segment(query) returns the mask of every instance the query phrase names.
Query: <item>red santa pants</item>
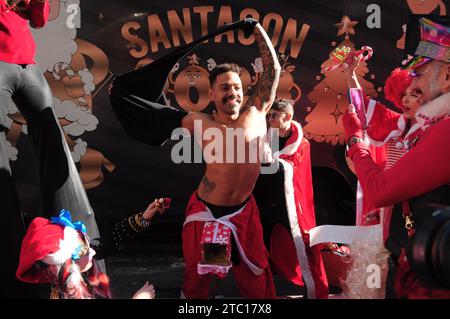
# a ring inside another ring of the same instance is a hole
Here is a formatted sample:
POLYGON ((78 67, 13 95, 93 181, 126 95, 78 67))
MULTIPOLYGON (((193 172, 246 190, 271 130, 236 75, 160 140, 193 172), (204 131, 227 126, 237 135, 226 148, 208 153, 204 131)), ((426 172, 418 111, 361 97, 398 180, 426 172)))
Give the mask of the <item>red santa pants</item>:
MULTIPOLYGON (((232 274, 243 298, 276 298, 275 288, 271 272, 268 261, 268 254, 264 245, 262 227, 260 223, 258 209, 252 195, 245 206, 241 213, 234 216, 229 220, 236 228, 240 244, 247 257, 253 264, 262 269, 262 273, 259 275, 254 274, 243 260, 239 254, 239 264, 231 268, 232 274)), ((203 230, 204 222, 198 221, 194 221, 184 225, 182 233, 182 240, 183 254, 186 266, 184 274, 184 280, 182 288, 183 293, 186 298, 190 298, 205 299, 209 297, 210 283, 213 275, 201 276, 197 273, 197 264, 202 260, 201 247, 201 241, 203 230)), ((206 205, 196 197, 196 192, 191 197, 186 210, 186 217, 192 214, 198 213, 206 210, 206 205)))

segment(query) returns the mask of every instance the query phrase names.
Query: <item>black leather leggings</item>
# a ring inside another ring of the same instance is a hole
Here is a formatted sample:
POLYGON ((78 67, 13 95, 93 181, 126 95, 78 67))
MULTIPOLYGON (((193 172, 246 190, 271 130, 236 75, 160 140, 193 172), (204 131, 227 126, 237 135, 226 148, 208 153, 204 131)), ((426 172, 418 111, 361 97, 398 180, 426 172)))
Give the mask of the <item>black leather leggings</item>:
POLYGON ((53 97, 47 82, 37 65, 20 65, 0 62, 0 205, 2 231, 0 231, 0 241, 3 246, 3 266, 7 263, 7 273, 3 277, 8 280, 8 285, 2 285, 2 297, 14 298, 14 285, 19 285, 15 279, 15 272, 18 262, 20 244, 25 230, 21 215, 20 205, 15 187, 11 177, 11 171, 6 153, 5 119, 6 115, 6 108, 12 99, 26 120, 28 127, 28 134, 34 151, 38 169, 40 186, 41 212, 35 212, 47 218, 58 215, 61 209, 69 209, 74 221, 83 221, 87 227, 89 238, 99 237, 98 230, 92 209, 72 158, 58 121, 55 116, 52 107, 53 97))

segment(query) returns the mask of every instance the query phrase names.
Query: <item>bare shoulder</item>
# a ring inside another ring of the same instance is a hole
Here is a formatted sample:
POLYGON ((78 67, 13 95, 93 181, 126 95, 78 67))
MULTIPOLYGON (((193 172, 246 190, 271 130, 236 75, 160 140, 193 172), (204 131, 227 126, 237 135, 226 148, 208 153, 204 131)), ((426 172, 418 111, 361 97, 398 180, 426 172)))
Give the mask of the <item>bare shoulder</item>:
POLYGON ((187 129, 192 133, 194 129, 195 120, 196 121, 201 121, 202 125, 204 126, 210 124, 211 121, 212 123, 211 115, 206 113, 198 112, 193 112, 188 114, 183 118, 182 123, 182 127, 187 129))

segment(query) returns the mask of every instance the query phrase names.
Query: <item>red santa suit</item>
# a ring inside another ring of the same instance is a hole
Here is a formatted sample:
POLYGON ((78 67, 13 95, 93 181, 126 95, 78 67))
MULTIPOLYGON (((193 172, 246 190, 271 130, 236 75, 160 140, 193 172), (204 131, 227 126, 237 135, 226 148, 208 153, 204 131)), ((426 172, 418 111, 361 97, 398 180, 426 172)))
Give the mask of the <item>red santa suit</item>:
POLYGON ((450 92, 421 107, 416 114, 416 118, 421 125, 422 133, 413 146, 390 170, 383 171, 372 159, 370 149, 362 143, 356 143, 349 150, 349 156, 354 163, 357 175, 368 201, 379 207, 397 204, 391 218, 389 235, 385 245, 391 252, 393 257, 399 264, 399 270, 395 279, 397 296, 412 298, 442 297, 450 298, 450 291, 431 289, 422 284, 409 269, 408 261, 404 257, 404 251, 409 238, 402 215, 402 209, 400 203, 407 201, 410 206, 414 227, 418 227, 425 217, 418 208, 428 203, 436 203, 450 206, 449 196, 450 192, 450 148, 448 147, 450 139, 450 92))
MULTIPOLYGON (((372 156, 373 160, 378 164, 380 168, 386 170, 391 168, 409 149, 413 140, 422 132, 421 125, 417 123, 410 127, 405 135, 408 120, 401 114, 391 110, 381 103, 374 100, 365 98, 366 112, 366 122, 368 123, 367 136, 370 143, 372 156)), ((369 225, 376 224, 380 221, 374 216, 379 213, 381 217, 384 229, 383 232, 385 239, 389 231, 389 226, 392 210, 391 206, 379 208, 370 203, 363 195, 361 185, 358 181, 357 194, 357 225, 369 225)))
POLYGON ((286 144, 279 152, 274 153, 273 157, 279 160, 280 170, 275 174, 261 174, 254 192, 258 192, 258 204, 271 215, 284 214, 288 216, 282 216, 268 227, 263 226, 269 247, 270 258, 273 271, 296 285, 306 286, 308 298, 328 298, 328 283, 319 246, 309 247, 309 230, 316 226, 313 196, 312 178, 310 156, 310 144, 303 136, 301 125, 292 120, 291 135, 286 144), (267 200, 271 195, 267 191, 281 198, 279 206, 267 207, 267 200), (259 192, 263 187, 267 193, 259 192), (277 178, 281 180, 277 185, 277 178))
POLYGON ((274 283, 268 261, 268 255, 263 242, 263 236, 258 209, 252 195, 244 206, 236 211, 231 210, 229 214, 216 219, 204 202, 200 200, 195 192, 190 199, 185 213, 186 219, 183 227, 182 236, 183 255, 186 265, 182 290, 183 295, 187 298, 209 298, 209 291, 211 275, 198 275, 198 265, 202 260, 201 242, 205 222, 215 221, 230 228, 238 251, 239 264, 232 266, 231 271, 242 296, 246 298, 276 298, 274 283))

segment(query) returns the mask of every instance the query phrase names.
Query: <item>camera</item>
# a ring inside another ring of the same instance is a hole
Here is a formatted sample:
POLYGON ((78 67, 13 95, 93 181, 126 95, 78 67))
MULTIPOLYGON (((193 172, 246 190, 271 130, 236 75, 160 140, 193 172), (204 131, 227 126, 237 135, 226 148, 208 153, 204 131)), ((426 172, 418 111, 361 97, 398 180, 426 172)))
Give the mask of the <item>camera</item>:
POLYGON ((407 249, 407 257, 412 269, 423 282, 440 289, 450 289, 450 207, 433 205, 423 206, 421 213, 426 216, 417 228, 416 232, 407 249))

